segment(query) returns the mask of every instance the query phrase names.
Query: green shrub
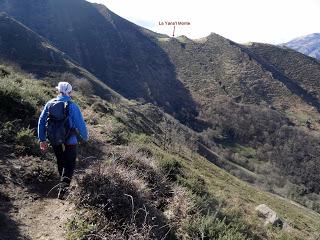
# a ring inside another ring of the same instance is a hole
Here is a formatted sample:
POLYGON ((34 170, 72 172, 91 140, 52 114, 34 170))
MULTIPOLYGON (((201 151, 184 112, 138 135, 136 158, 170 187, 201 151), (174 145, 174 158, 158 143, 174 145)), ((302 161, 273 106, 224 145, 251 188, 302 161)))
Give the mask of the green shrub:
POLYGON ((188 178, 181 178, 180 181, 181 184, 188 189, 194 194, 198 195, 199 196, 203 196, 207 195, 207 192, 206 185, 203 179, 199 176, 188 176, 188 178))
POLYGON ((225 211, 220 214, 220 215, 224 216, 224 219, 225 223, 229 225, 229 227, 233 228, 238 230, 236 231, 251 238, 252 239, 259 239, 256 234, 253 233, 250 228, 251 227, 249 223, 244 220, 245 219, 245 215, 240 211, 240 209, 235 210, 235 209, 228 210, 230 211, 225 211))
POLYGON ((174 158, 164 157, 159 162, 159 166, 161 170, 170 180, 175 181, 177 180, 177 176, 181 174, 182 172, 182 166, 180 162, 174 158))
MULTIPOLYGON (((201 196, 193 194, 192 197, 192 199, 195 205, 194 206, 193 212, 198 212, 204 215, 208 214, 209 213, 216 213, 217 217, 219 217, 224 218, 225 216, 219 212, 222 205, 222 202, 218 200, 207 194, 201 196)), ((206 193, 206 191, 204 190, 202 191, 206 193)))
POLYGON ((6 92, 8 91, 3 92, 0 88, 0 98, 1 104, 0 109, 0 113, 2 117, 2 121, 17 119, 29 120, 31 118, 35 115, 36 109, 28 102, 23 99, 18 93, 14 92, 6 92))
POLYGON ((250 226, 244 219, 240 211, 230 210, 226 212, 222 207, 225 203, 209 195, 204 187, 205 185, 203 181, 200 177, 189 177, 182 182, 182 184, 192 191, 191 198, 194 203, 193 207, 189 211, 189 219, 184 224, 185 231, 190 235, 191 239, 219 239, 223 240, 254 239, 259 239, 259 237, 250 231, 250 226))
POLYGON ((106 133, 106 140, 110 143, 116 145, 123 145, 128 143, 129 136, 128 132, 126 128, 123 124, 119 123, 114 123, 110 132, 106 133))
POLYGON ((67 240, 75 240, 80 239, 84 236, 88 235, 93 232, 95 231, 95 224, 89 222, 85 220, 76 218, 74 218, 68 222, 67 225, 67 229, 68 231, 67 236, 67 240))
POLYGON ((23 128, 17 133, 16 137, 17 143, 19 143, 25 146, 31 145, 30 144, 30 142, 32 142, 34 138, 34 130, 29 128, 23 128))
POLYGON ((14 120, 16 121, 9 121, 4 123, 0 123, 0 141, 8 143, 14 142, 15 140, 16 133, 17 129, 17 126, 19 126, 19 120, 14 120))
POLYGON ((19 74, 12 74, 9 78, 1 79, 0 84, 0 91, 4 96, 8 96, 14 99, 20 99, 22 103, 27 103, 34 108, 42 105, 53 96, 51 91, 47 88, 44 82, 33 79, 27 78, 19 74))
POLYGON ((18 130, 16 137, 15 137, 17 145, 17 149, 22 153, 34 155, 39 155, 40 153, 39 147, 36 140, 35 133, 34 129, 26 128, 22 128, 19 132, 18 130))
POLYGON ((243 240, 248 239, 247 236, 239 232, 237 228, 230 225, 225 222, 225 219, 219 220, 215 216, 211 215, 207 215, 203 216, 199 216, 195 218, 190 219, 185 226, 186 230, 192 239, 206 239, 229 240, 243 240))

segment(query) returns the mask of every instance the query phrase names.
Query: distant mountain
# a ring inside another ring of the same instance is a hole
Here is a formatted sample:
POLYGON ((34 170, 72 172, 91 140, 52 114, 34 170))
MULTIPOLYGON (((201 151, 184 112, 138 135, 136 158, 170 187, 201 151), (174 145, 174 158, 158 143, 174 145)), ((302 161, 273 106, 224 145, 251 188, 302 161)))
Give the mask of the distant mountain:
POLYGON ((283 44, 282 45, 290 48, 300 52, 304 54, 317 59, 320 60, 320 33, 315 33, 313 34, 312 34, 301 37, 294 39, 293 40, 283 44))

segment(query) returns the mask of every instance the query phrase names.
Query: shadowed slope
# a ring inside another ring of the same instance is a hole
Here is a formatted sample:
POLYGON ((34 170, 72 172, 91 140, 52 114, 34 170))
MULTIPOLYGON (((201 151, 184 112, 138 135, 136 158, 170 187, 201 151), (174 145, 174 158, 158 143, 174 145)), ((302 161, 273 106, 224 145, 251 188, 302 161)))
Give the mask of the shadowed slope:
POLYGON ((64 53, 60 51, 53 46, 45 39, 33 31, 14 19, 4 13, 0 13, 0 57, 5 61, 11 61, 19 65, 23 69, 31 73, 37 74, 39 76, 50 76, 53 72, 60 73, 69 72, 88 80, 93 87, 95 93, 105 98, 121 98, 121 96, 115 92, 106 85, 84 69, 82 68, 74 61, 64 53))
POLYGON ((143 99, 149 102, 155 103, 182 120, 191 119, 196 115, 195 105, 188 91, 181 82, 176 79, 175 67, 170 61, 163 50, 154 42, 150 34, 146 35, 139 27, 118 16, 102 6, 89 3, 82 0, 47 0, 43 1, 29 0, 22 2, 18 0, 3 0, 0 7, 9 14, 39 34, 45 37, 58 48, 63 51, 111 87, 126 97, 143 99))

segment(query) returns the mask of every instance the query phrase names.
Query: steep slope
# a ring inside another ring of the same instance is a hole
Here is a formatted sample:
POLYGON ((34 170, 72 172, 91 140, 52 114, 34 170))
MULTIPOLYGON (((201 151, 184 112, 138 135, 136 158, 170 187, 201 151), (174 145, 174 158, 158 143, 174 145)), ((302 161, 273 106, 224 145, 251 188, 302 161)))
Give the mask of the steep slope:
POLYGON ((56 49, 50 45, 46 40, 42 38, 34 32, 8 16, 4 13, 0 14, 1 42, 0 48, 1 58, 13 61, 20 64, 22 68, 28 69, 32 72, 35 71, 42 72, 46 72, 50 69, 52 71, 67 71, 69 66, 67 64, 68 58, 61 52, 56 49))
POLYGON ((83 78, 83 81, 88 81, 95 93, 106 98, 112 98, 118 99, 122 97, 90 73, 81 67, 73 60, 64 53, 60 51, 53 46, 45 39, 22 24, 4 13, 0 13, 0 58, 5 61, 13 62, 23 69, 29 72, 40 76, 55 77, 60 74, 68 72, 74 74, 79 77, 83 78))
MULTIPOLYGON (((55 0, 36 1, 0 0, 0 7, 56 46, 118 91, 131 98, 143 99, 163 108, 181 121, 201 133, 199 143, 199 153, 208 157, 210 161, 226 169, 235 175, 265 189, 297 201, 319 212, 320 197, 319 178, 320 167, 317 153, 320 149, 319 126, 319 63, 315 60, 291 50, 261 44, 241 45, 215 34, 199 40, 191 40, 185 37, 172 38, 154 33, 133 24, 116 15, 103 6, 93 4, 80 0, 61 1, 55 0)), ((123 121, 134 120, 134 114, 123 121)))
POLYGON ((163 50, 156 45, 139 27, 118 16, 102 6, 89 3, 83 0, 47 0, 43 1, 33 0, 22 1, 16 0, 0 0, 0 8, 42 36, 46 38, 58 48, 67 54, 76 61, 125 97, 141 99, 154 103, 162 107, 172 114, 176 114, 181 120, 192 118, 196 115, 195 104, 185 88, 176 78, 175 67, 169 60, 163 50))
MULTIPOLYGON (((73 187, 65 204, 49 197, 55 197, 52 192, 48 197, 47 193, 57 181, 53 156, 50 152, 45 156, 36 151, 37 144, 32 133, 37 124, 28 122, 27 118, 36 118, 41 106, 55 91, 45 82, 25 74, 15 72, 11 67, 0 65, 1 69, 6 70, 11 75, 0 79, 0 96, 4 99, 15 99, 14 107, 18 108, 20 102, 29 105, 34 110, 26 113, 22 119, 14 112, 8 117, 9 112, 2 113, 7 120, 0 119, 0 200, 0 238, 8 239, 7 231, 10 230, 10 237, 18 239, 58 239, 64 235, 68 239, 214 239, 222 240, 267 239, 317 239, 320 228, 320 215, 295 203, 252 187, 225 172, 194 152, 193 140, 197 135, 151 104, 120 103, 108 102, 96 96, 84 96, 75 91, 74 100, 80 104, 89 127, 91 139, 88 145, 79 145, 79 162, 73 187), (264 225, 264 220, 258 216, 254 209, 258 204, 266 204, 276 211, 290 226, 286 229, 264 225), (64 223, 67 216, 75 215, 68 221, 67 227, 58 224, 59 217, 64 223), (68 201, 76 202, 76 212, 73 205, 68 201), (46 229, 41 223, 49 224, 46 229), (10 148, 10 154, 3 149, 10 148), (29 226, 33 223, 41 226, 29 226)), ((0 110, 5 107, 1 103, 0 110)))
MULTIPOLYGON (((185 84, 190 91, 193 97, 199 104, 200 117, 211 124, 210 128, 203 132, 203 140, 218 156, 212 156, 212 161, 219 166, 227 169, 238 177, 282 195, 296 200, 314 209, 318 209, 319 197, 318 178, 320 170, 318 166, 319 160, 315 157, 316 147, 320 140, 318 132, 319 126, 318 120, 320 107, 318 82, 316 79, 320 77, 319 69, 320 65, 317 61, 291 50, 282 49, 275 46, 255 44, 247 46, 237 44, 216 34, 212 34, 206 38, 195 41, 184 38, 173 39, 165 38, 158 38, 158 44, 165 50, 176 67, 179 80, 185 84), (297 193, 299 187, 305 188, 305 192, 297 193)), ((202 148, 201 153, 207 156, 207 151, 202 148)))
MULTIPOLYGON (((305 101, 319 101, 320 95, 320 85, 319 81, 320 71, 320 62, 312 58, 306 57, 305 55, 297 53, 298 52, 288 49, 284 49, 273 45, 254 43, 246 47, 253 53, 258 56, 261 61, 267 62, 272 65, 274 70, 272 70, 274 75, 281 75, 285 78, 292 82, 292 84, 296 84, 296 88, 301 88, 300 91, 295 94, 299 95, 304 95, 305 98, 310 98, 305 101)), ((314 103, 315 107, 319 108, 319 103, 314 103)))
POLYGON ((320 60, 320 33, 315 33, 313 34, 312 34, 297 38, 290 41, 281 45, 292 49, 319 60, 320 60))
POLYGON ((48 0, 41 2, 30 0, 23 2, 2 0, 1 7, 7 12, 41 35, 49 39, 52 43, 120 93, 127 97, 140 99, 157 104, 184 122, 191 122, 197 114, 197 105, 201 104, 199 111, 203 114, 210 105, 210 99, 215 96, 222 95, 230 96, 239 102, 270 105, 282 110, 289 109, 293 106, 310 104, 319 109, 319 103, 304 88, 292 94, 292 90, 298 88, 280 74, 274 73, 272 65, 267 62, 262 63, 257 57, 251 56, 241 46, 214 34, 198 42, 184 39, 177 40, 168 38, 162 35, 153 33, 135 25, 118 16, 101 5, 91 4, 83 0, 57 1, 52 2, 48 0), (301 93, 304 97, 300 98, 301 93))
MULTIPOLYGON (((160 106, 184 122, 190 123, 197 114, 197 110, 202 114, 201 118, 208 118, 205 113, 210 105, 212 98, 221 95, 226 95, 238 102, 261 104, 267 106, 272 106, 279 110, 295 111, 295 106, 301 105, 301 108, 319 107, 318 99, 303 86, 297 85, 283 74, 284 68, 281 73, 271 62, 263 61, 259 57, 249 53, 246 48, 214 34, 199 41, 191 41, 186 38, 174 39, 168 38, 162 35, 153 33, 135 25, 118 16, 103 6, 89 3, 83 0, 57 1, 48 0, 42 1, 30 0, 22 2, 17 0, 1 0, 0 7, 5 11, 39 34, 45 37, 61 50, 126 97, 142 99, 160 106), (198 104, 202 105, 198 110, 198 104)), ((309 72, 319 65, 315 64, 310 67, 309 72)), ((317 77, 317 71, 314 76, 317 77)))
POLYGON ((220 36, 216 34, 212 34, 206 38, 196 41, 188 40, 159 38, 158 44, 163 47, 176 67, 179 80, 185 84, 192 94, 192 97, 201 105, 200 110, 203 117, 208 119, 208 112, 213 100, 220 96, 227 96, 231 98, 235 101, 250 104, 256 104, 273 107, 280 111, 293 109, 298 105, 302 105, 307 108, 310 106, 320 110, 319 100, 316 94, 320 93, 315 79, 320 76, 319 70, 320 64, 315 61, 293 51, 284 50, 279 54, 280 48, 273 46, 269 46, 273 51, 269 53, 276 60, 278 55, 282 55, 279 59, 286 59, 289 61, 290 57, 301 60, 290 65, 277 65, 279 62, 273 62, 269 59, 249 51, 247 46, 242 46, 220 36), (297 83, 296 76, 293 76, 293 68, 297 74, 301 68, 305 68, 298 76, 303 84, 297 83), (291 75, 286 75, 285 72, 291 72, 291 75), (308 76, 313 76, 310 80, 308 76), (311 93, 311 87, 314 94, 311 93))

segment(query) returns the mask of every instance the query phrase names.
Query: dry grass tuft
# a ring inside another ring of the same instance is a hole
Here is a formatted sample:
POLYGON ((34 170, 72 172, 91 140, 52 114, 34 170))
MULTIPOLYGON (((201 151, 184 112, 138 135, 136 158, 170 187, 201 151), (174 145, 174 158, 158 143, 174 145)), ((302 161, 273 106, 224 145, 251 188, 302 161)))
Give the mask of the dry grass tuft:
POLYGON ((170 222, 170 224, 174 230, 178 239, 185 239, 186 237, 186 233, 183 228, 183 224, 184 225, 186 220, 190 217, 190 211, 194 208, 194 204, 191 200, 190 195, 184 187, 175 186, 173 189, 173 196, 171 200, 164 213, 170 222))
POLYGON ((83 178, 79 180, 75 198, 78 205, 98 212, 99 219, 99 225, 94 232, 104 237, 103 239, 110 239, 105 236, 110 236, 110 232, 116 231, 119 239, 134 239, 162 239, 169 231, 165 218, 161 212, 152 203, 152 196, 148 187, 144 180, 140 178, 136 172, 117 164, 100 164, 95 165, 92 169, 92 173, 86 174, 83 178))
POLYGON ((168 181, 167 177, 163 174, 161 170, 155 162, 155 160, 150 153, 147 153, 139 148, 133 145, 117 148, 113 153, 115 157, 115 161, 126 168, 136 172, 139 177, 144 180, 147 186, 150 190, 151 198, 154 201, 157 208, 163 210, 168 203, 168 198, 172 197, 171 183, 168 181))

